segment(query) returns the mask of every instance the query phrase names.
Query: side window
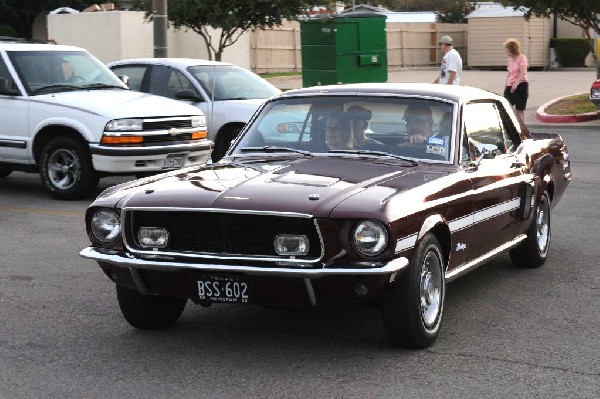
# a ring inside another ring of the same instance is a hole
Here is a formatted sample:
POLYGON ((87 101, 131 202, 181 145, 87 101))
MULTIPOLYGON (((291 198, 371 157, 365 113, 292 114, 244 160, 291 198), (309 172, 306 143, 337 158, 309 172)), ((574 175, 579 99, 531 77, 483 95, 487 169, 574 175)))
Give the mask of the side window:
POLYGON ((179 91, 185 89, 189 89, 193 91, 196 95, 200 96, 193 84, 183 73, 175 69, 170 69, 170 73, 168 81, 168 87, 167 89, 168 93, 168 97, 175 99, 175 94, 179 91))
POLYGON ((139 65, 133 65, 129 66, 121 66, 110 68, 118 76, 124 75, 129 78, 128 85, 131 90, 141 91, 143 79, 148 67, 139 65))
POLYGON ((3 59, 0 57, 0 95, 5 94, 19 94, 15 83, 3 59))
POLYGON ((498 109, 495 103, 473 103, 465 105, 463 112, 463 134, 467 137, 463 137, 462 148, 463 146, 463 160, 472 159, 486 150, 495 155, 502 153, 506 153, 506 144, 507 136, 504 130, 498 109))

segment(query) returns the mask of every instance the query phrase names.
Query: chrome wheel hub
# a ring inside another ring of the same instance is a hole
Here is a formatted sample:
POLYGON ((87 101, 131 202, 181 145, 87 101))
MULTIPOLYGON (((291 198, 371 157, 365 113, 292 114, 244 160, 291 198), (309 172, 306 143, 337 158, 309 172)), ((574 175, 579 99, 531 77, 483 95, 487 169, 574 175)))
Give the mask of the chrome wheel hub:
POLYGON ((543 198, 540 203, 536 215, 536 236, 538 247, 539 252, 544 254, 547 249, 549 241, 549 206, 547 201, 543 198))
POLYGON ((423 261, 420 277, 420 297, 421 317, 423 322, 426 327, 430 328, 435 326, 441 312, 441 302, 443 286, 442 263, 440 258, 436 252, 430 251, 423 261))
POLYGON ((53 186, 64 190, 72 187, 79 179, 81 172, 77 156, 73 151, 65 149, 58 149, 51 154, 48 161, 48 176, 53 186))

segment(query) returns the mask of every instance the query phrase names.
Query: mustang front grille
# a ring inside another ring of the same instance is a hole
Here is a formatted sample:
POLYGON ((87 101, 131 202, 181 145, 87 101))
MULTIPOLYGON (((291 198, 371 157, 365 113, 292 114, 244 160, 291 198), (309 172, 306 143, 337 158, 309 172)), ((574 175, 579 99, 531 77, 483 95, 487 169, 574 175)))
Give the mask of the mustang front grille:
POLYGON ((243 214, 220 212, 130 210, 125 212, 123 233, 127 244, 133 251, 148 251, 148 248, 143 248, 138 244, 137 233, 140 227, 163 227, 169 232, 169 242, 166 248, 162 248, 152 253, 171 253, 209 255, 224 257, 242 257, 246 256, 276 258, 285 258, 276 253, 274 247, 275 237, 279 234, 305 235, 309 239, 310 247, 307 255, 295 257, 296 259, 315 260, 321 256, 321 241, 315 224, 310 218, 255 214, 243 214))

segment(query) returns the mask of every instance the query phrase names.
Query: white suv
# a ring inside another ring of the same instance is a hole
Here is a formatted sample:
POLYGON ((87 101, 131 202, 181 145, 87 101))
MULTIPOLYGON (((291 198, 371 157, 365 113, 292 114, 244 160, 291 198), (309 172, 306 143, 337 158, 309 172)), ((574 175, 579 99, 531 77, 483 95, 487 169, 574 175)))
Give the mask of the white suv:
POLYGON ((209 157, 213 144, 208 138, 205 117, 198 108, 171 99, 132 91, 98 60, 85 50, 77 47, 28 42, 24 40, 0 38, 0 148, 0 177, 6 177, 14 170, 40 173, 44 186, 53 197, 60 199, 80 199, 92 194, 97 189, 98 179, 104 175, 124 174, 141 175, 205 163, 209 157))

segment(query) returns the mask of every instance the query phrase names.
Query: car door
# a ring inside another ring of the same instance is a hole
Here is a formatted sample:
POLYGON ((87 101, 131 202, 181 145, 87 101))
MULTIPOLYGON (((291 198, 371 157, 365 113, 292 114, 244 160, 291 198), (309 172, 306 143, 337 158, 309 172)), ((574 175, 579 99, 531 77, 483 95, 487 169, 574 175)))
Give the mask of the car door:
POLYGON ((149 72, 150 66, 146 65, 138 64, 126 64, 124 65, 117 65, 110 68, 117 76, 127 76, 128 79, 127 82, 128 87, 132 90, 137 91, 148 92, 143 88, 148 85, 145 83, 149 77, 149 72))
POLYGON ((16 162, 28 160, 29 144, 31 136, 29 131, 28 120, 28 100, 17 86, 17 82, 9 69, 8 64, 0 53, 0 111, 2 115, 2 123, 0 123, 0 162, 16 162))
POLYGON ((467 103, 463 108, 461 160, 464 169, 471 180, 473 204, 472 237, 468 249, 468 259, 472 261, 491 254, 509 244, 515 238, 518 225, 521 221, 523 189, 531 180, 531 176, 524 174, 523 164, 517 161, 517 157, 514 153, 520 142, 517 132, 506 125, 506 112, 500 103, 492 101, 467 103))

